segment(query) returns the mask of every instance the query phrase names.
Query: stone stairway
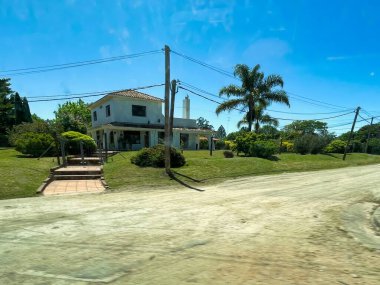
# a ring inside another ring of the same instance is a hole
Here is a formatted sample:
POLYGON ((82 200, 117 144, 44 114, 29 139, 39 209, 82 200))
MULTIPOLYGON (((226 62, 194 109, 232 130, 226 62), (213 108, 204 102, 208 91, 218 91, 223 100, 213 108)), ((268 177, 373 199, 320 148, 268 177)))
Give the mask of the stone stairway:
POLYGON ((52 168, 49 178, 41 185, 37 192, 44 195, 75 194, 86 193, 104 192, 107 187, 103 177, 103 169, 100 158, 96 157, 85 157, 83 160, 79 157, 71 157, 67 159, 68 164, 65 168, 63 166, 52 168))

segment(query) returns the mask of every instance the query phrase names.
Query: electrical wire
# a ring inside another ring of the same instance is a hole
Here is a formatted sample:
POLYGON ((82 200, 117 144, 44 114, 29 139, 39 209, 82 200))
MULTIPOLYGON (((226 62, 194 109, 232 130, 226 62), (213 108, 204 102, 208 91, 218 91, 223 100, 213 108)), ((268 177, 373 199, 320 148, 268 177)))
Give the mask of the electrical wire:
MULTIPOLYGON (((29 97, 26 99, 33 99, 50 98, 63 97, 67 97, 81 95, 94 95, 96 96, 110 93, 117 92, 125 90, 126 89, 116 89, 112 90, 105 90, 101 91, 85 92, 80 93, 62 94, 49 95, 41 96, 35 96, 29 97)), ((165 85, 164 83, 160 84, 149 85, 149 87, 157 87, 165 85)))
POLYGON ((205 67, 231 78, 237 79, 232 73, 222 69, 206 63, 191 57, 181 53, 171 50, 171 53, 184 58, 190 61, 198 64, 205 67))
MULTIPOLYGON (((187 91, 193 94, 198 96, 215 103, 220 105, 223 104, 223 103, 207 97, 198 93, 195 92, 185 87, 179 86, 179 88, 187 91)), ((343 114, 332 116, 331 117, 314 119, 312 120, 324 121, 322 120, 327 120, 340 117, 345 116, 354 112, 351 111, 350 112, 343 114)), ((273 117, 272 117, 273 119, 289 121, 299 121, 300 119, 281 118, 273 117)), ((244 109, 232 108, 230 109, 236 110, 240 112, 244 112, 244 109)), ((310 118, 309 120, 311 120, 310 118)))
MULTIPOLYGON (((315 115, 334 114, 341 113, 349 111, 354 111, 354 109, 347 109, 339 111, 330 112, 314 113, 298 113, 292 112, 280 111, 268 109, 266 109, 267 111, 281 113, 285 114, 302 115, 315 115)), ((200 92, 212 96, 212 97, 221 98, 220 96, 214 94, 197 87, 194 86, 188 83, 181 81, 178 83, 181 84, 200 92)))
MULTIPOLYGON (((132 88, 127 89, 115 90, 109 92, 107 91, 102 93, 89 95, 78 96, 61 98, 57 98, 43 99, 27 101, 30 103, 39 102, 41 102, 58 101, 63 100, 80 99, 83 98, 100 96, 110 94, 117 92, 124 91, 133 91, 147 89, 160 86, 164 86, 166 84, 154 84, 156 85, 151 85, 147 86, 132 88)), ((81 93, 76 93, 79 94, 81 93)))
POLYGON ((26 68, 6 70, 0 71, 0 73, 6 73, 0 75, 4 77, 13 76, 24 75, 38 73, 51 71, 64 69, 96 64, 114 61, 117 61, 126 59, 139 57, 153 54, 162 53, 162 50, 153 50, 145 52, 138 53, 118 56, 100 59, 89 60, 85 61, 72 62, 70 63, 50 65, 26 68))
MULTIPOLYGON (((227 71, 215 66, 209 64, 176 51, 172 50, 171 51, 172 53, 182 57, 188 60, 193 62, 210 69, 224 75, 234 79, 239 80, 233 73, 227 71)), ((354 108, 349 108, 317 100, 305 97, 292 92, 287 92, 287 93, 292 95, 293 96, 288 96, 293 98, 293 99, 305 102, 314 105, 332 109, 352 109, 354 108), (308 102, 311 101, 313 102, 308 102)))

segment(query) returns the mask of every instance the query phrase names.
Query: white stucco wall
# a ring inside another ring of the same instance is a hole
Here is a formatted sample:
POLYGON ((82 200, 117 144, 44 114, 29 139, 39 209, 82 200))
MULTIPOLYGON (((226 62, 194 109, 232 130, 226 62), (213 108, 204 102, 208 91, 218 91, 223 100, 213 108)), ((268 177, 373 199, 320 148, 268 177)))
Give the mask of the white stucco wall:
POLYGON ((111 98, 104 103, 96 107, 91 110, 92 116, 92 126, 95 127, 105 124, 113 122, 120 122, 142 124, 164 124, 164 117, 162 114, 162 103, 153 101, 142 100, 130 98, 116 97, 118 98, 111 98), (146 117, 134 116, 132 115, 132 105, 138 105, 146 107, 146 117), (111 116, 106 117, 106 105, 110 105, 111 111, 111 116), (97 121, 93 121, 93 113, 95 110, 97 113, 97 121))

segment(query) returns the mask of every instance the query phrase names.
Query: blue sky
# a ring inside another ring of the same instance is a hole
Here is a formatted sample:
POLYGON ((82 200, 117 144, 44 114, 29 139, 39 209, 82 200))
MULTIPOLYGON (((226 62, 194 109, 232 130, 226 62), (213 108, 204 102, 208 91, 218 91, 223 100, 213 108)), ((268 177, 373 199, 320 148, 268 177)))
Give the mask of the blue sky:
MULTIPOLYGON (((380 115, 379 81, 380 71, 380 42, 378 38, 380 2, 376 1, 205 1, 198 0, 188 1, 98 1, 92 0, 40 1, 0 0, 0 30, 2 37, 0 48, 0 70, 6 70, 87 60, 160 49, 167 44, 174 50, 231 72, 235 64, 243 63, 252 67, 259 62, 266 74, 281 74, 285 82, 284 88, 291 97, 291 108, 273 104, 269 110, 289 111, 297 113, 324 113, 344 110, 331 106, 317 106, 297 99, 297 95, 353 109, 360 106, 374 115, 380 115)), ((161 53, 144 57, 56 71, 18 76, 11 76, 12 88, 30 100, 37 96, 121 89, 164 82, 164 58, 161 53)), ((237 81, 172 54, 172 77, 216 94, 221 87, 237 81)), ((222 124, 229 131, 236 131, 236 124, 242 115, 236 111, 215 116, 216 104, 191 95, 191 118, 203 116, 217 128, 222 124)), ((59 102, 48 102, 30 103, 31 111, 44 118, 52 118, 59 102)), ((272 116, 284 118, 322 118, 330 115, 307 115, 285 114, 272 112, 272 116)), ((182 116, 182 100, 187 93, 180 91, 177 95, 176 116, 182 116)), ((328 121, 332 126, 352 121, 353 114, 328 121)), ((163 98, 164 90, 161 86, 144 92, 163 98)), ((335 130, 339 133, 349 129, 348 125, 335 130)), ((281 127, 290 121, 280 121, 281 127)), ((91 102, 96 98, 88 98, 84 101, 91 102)))

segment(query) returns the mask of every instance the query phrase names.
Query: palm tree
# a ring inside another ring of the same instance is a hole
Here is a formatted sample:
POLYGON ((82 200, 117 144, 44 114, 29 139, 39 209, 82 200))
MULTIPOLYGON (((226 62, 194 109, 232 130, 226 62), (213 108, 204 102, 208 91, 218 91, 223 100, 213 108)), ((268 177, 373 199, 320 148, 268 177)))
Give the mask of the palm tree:
POLYGON ((258 129, 261 121, 259 118, 255 118, 255 109, 262 109, 263 112, 271 103, 283 103, 290 107, 288 96, 284 90, 274 89, 277 87, 283 87, 283 78, 279 75, 270 75, 265 77, 263 72, 260 72, 260 66, 258 63, 251 71, 248 66, 243 64, 237 64, 233 73, 241 80, 241 87, 232 84, 222 88, 219 93, 220 96, 225 95, 228 97, 234 96, 235 98, 226 101, 219 105, 216 110, 216 115, 224 111, 228 111, 239 108, 245 113, 243 120, 245 119, 248 126, 248 130, 252 132, 252 126, 255 121, 255 129, 258 129))
MULTIPOLYGON (((254 129, 256 133, 260 130, 260 125, 268 125, 276 127, 278 127, 279 123, 278 120, 272 117, 268 114, 263 112, 266 109, 261 106, 255 106, 255 108, 253 116, 254 129)), ((247 117, 250 118, 250 113, 248 112, 244 117, 243 119, 238 122, 237 127, 239 128, 243 125, 249 124, 248 123, 247 117)))

